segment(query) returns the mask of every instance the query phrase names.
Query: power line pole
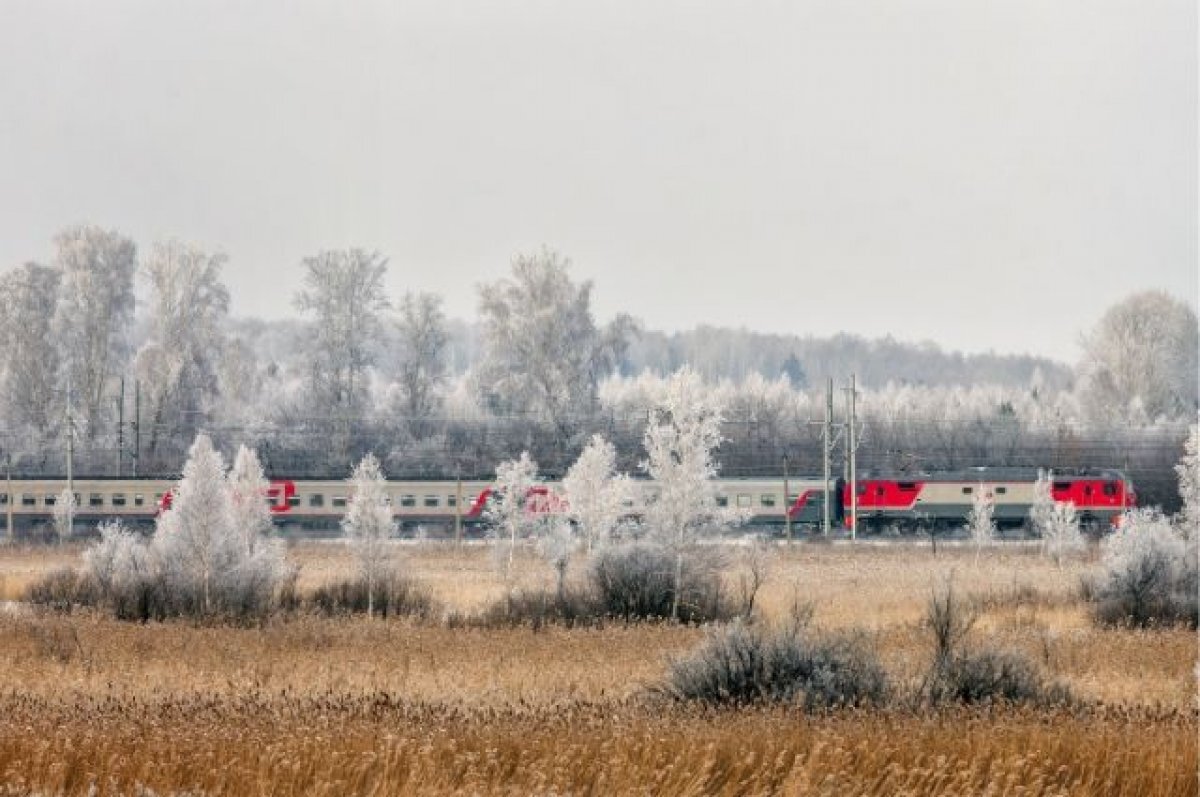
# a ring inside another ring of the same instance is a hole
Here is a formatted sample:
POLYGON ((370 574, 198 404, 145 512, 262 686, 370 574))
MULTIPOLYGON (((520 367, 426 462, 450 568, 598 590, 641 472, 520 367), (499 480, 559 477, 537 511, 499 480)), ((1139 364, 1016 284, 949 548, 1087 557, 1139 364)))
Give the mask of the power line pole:
POLYGON ((846 445, 848 476, 848 484, 850 492, 850 523, 851 541, 856 540, 857 528, 857 506, 856 451, 858 443, 857 437, 856 402, 856 375, 852 373, 847 391, 847 426, 846 445))
POLYGON ((72 406, 72 388, 70 379, 68 377, 66 403, 67 451, 66 473, 67 481, 66 532, 68 536, 73 535, 74 529, 73 525, 75 510, 73 471, 74 445, 74 422, 72 406))
POLYGON ((14 516, 12 482, 11 453, 6 452, 5 458, 6 464, 6 534, 9 543, 13 543, 15 539, 14 516))
POLYGON ((140 382, 135 379, 135 411, 133 424, 134 440, 134 449, 132 457, 132 474, 135 479, 138 475, 140 456, 140 434, 141 430, 140 417, 140 382))
POLYGON ((833 378, 828 378, 827 385, 823 430, 823 520, 822 525, 823 535, 828 537, 831 530, 831 491, 830 487, 831 475, 831 454, 834 443, 832 434, 833 402, 833 378))
POLYGON ((117 462, 117 478, 122 477, 123 473, 124 445, 124 413, 125 391, 125 382, 124 377, 120 377, 120 383, 118 405, 118 425, 117 429, 118 435, 117 462))
POLYGON ((790 498, 788 466, 789 462, 788 456, 785 452, 782 459, 783 465, 783 477, 785 520, 787 541, 790 547, 793 540, 792 511, 792 503, 790 498))

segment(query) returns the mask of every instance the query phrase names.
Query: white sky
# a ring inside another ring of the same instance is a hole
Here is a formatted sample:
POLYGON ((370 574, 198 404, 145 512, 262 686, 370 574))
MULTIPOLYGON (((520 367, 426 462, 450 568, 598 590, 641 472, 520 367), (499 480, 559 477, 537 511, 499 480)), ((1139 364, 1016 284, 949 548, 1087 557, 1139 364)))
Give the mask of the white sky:
POLYGON ((1197 288, 1197 13, 1195 0, 1022 0, 710 2, 333 2, 0 2, 0 268, 49 258, 54 231, 79 220, 120 228, 146 248, 155 237, 176 236, 228 252, 235 313, 289 316, 301 257, 320 249, 360 244, 389 254, 392 295, 410 288, 443 293, 451 316, 473 317, 479 283, 504 274, 512 252, 548 243, 573 257, 576 277, 595 279, 598 316, 627 310, 654 328, 674 329, 709 323, 781 332, 887 334, 969 350, 1030 351, 1073 360, 1079 333, 1094 323, 1106 306, 1135 290, 1158 287, 1195 303, 1197 288))

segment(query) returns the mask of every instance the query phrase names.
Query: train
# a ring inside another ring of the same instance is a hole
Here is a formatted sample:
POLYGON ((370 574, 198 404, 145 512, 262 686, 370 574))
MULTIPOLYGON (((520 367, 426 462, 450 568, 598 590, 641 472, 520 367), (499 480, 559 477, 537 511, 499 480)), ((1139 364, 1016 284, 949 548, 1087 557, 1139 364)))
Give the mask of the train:
MULTIPOLYGON (((802 532, 823 528, 826 495, 830 495, 829 521, 840 528, 849 528, 857 513, 857 529, 862 532, 940 530, 964 525, 977 492, 984 491, 992 500, 997 527, 1020 527, 1027 522, 1039 473, 1036 469, 975 468, 966 470, 916 474, 865 474, 852 485, 841 477, 826 484, 821 478, 747 478, 715 480, 717 506, 740 510, 751 526, 791 527, 802 532)), ((479 530, 485 522, 485 511, 493 493, 493 484, 483 480, 451 481, 388 481, 386 490, 395 518, 402 529, 429 528, 479 530)), ((159 513, 170 506, 175 481, 164 479, 84 479, 73 480, 77 521, 86 527, 116 517, 132 525, 152 525, 159 513)), ((1051 494, 1055 501, 1073 503, 1083 528, 1097 533, 1117 525, 1125 512, 1136 506, 1136 491, 1122 472, 1110 469, 1089 469, 1052 473, 1051 494)), ((319 481, 273 478, 264 497, 277 524, 292 530, 334 529, 344 514, 352 492, 347 481, 319 481)), ((0 494, 0 507, 10 531, 50 523, 59 497, 67 488, 66 480, 11 479, 0 494)), ((547 482, 534 487, 527 503, 532 512, 557 513, 567 509, 557 482, 547 482)), ((653 481, 636 480, 641 499, 650 499, 657 489, 653 481)), ((637 515, 638 499, 630 501, 630 515, 637 515)))

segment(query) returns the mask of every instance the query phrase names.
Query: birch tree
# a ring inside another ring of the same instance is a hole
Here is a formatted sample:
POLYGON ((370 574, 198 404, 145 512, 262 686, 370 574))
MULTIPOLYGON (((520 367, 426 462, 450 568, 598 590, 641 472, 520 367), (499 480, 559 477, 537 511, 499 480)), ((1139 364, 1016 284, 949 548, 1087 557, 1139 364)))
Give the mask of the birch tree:
POLYGON ((311 340, 305 350, 312 402, 317 410, 344 419, 358 417, 365 405, 367 385, 365 371, 374 362, 382 331, 382 313, 388 306, 383 283, 388 261, 380 253, 354 249, 324 251, 303 260, 303 286, 294 299, 296 308, 312 317, 311 340))
POLYGON ((28 263, 4 275, 0 283, 0 326, 6 344, 0 356, 3 402, 11 427, 25 427, 40 433, 46 431, 51 425, 59 404, 56 395, 59 359, 52 322, 60 288, 61 274, 59 270, 32 263, 28 263))
POLYGON ((1184 447, 1184 453, 1175 469, 1178 476, 1179 491, 1182 502, 1182 506, 1179 516, 1179 524, 1185 538, 1195 537, 1200 531, 1200 425, 1194 423, 1190 428, 1184 447))
POLYGON ((1043 550, 1057 565, 1061 565, 1062 560, 1067 556, 1081 551, 1085 546, 1076 509, 1072 502, 1054 502, 1048 514, 1046 524, 1042 532, 1042 542, 1043 550))
POLYGON ((341 525, 357 563, 359 571, 367 585, 368 604, 367 611, 369 617, 373 615, 375 593, 388 567, 388 554, 387 541, 395 532, 395 523, 386 492, 386 480, 379 462, 374 455, 368 453, 355 468, 349 480, 351 496, 341 525))
POLYGON ((720 408, 711 402, 702 381, 694 371, 686 368, 676 373, 668 383, 661 403, 652 409, 643 442, 648 457, 641 466, 654 482, 652 495, 644 507, 645 522, 651 533, 674 553, 675 564, 672 618, 678 618, 685 550, 701 532, 716 530, 739 520, 738 516, 718 507, 715 481, 719 468, 712 455, 721 441, 720 427, 722 418, 720 408))
POLYGON ((540 483, 537 475, 538 465, 531 458, 528 451, 523 451, 519 458, 502 462, 497 466, 491 497, 485 512, 485 516, 494 537, 505 545, 505 580, 511 579, 517 540, 534 534, 539 521, 529 504, 531 490, 540 483))
POLYGON ((62 282, 54 325, 62 350, 62 359, 73 394, 81 401, 87 439, 94 439, 99 432, 108 402, 106 395, 110 379, 120 368, 126 355, 128 333, 134 310, 134 276, 136 268, 136 248, 132 241, 115 231, 106 231, 94 226, 79 226, 66 229, 55 238, 56 252, 55 264, 62 272, 62 282))
POLYGON ((424 420, 433 414, 440 402, 439 392, 446 378, 445 354, 449 341, 441 297, 432 293, 406 293, 400 304, 397 323, 398 375, 407 416, 416 421, 424 420))
POLYGON ((971 510, 968 515, 968 530, 976 549, 977 559, 983 546, 990 544, 994 539, 996 532, 996 528, 993 517, 994 513, 994 499, 990 491, 981 482, 974 491, 971 510))
POLYGON ((267 504, 267 492, 270 487, 256 453, 242 444, 236 453, 233 466, 228 475, 229 486, 231 497, 234 528, 245 557, 252 557, 261 547, 262 542, 268 538, 273 528, 270 510, 267 504))
POLYGON ((628 316, 620 316, 603 329, 597 327, 590 308, 592 282, 575 283, 569 276, 570 261, 555 251, 544 248, 535 254, 517 254, 511 262, 511 276, 480 287, 480 312, 485 352, 476 374, 483 393, 496 410, 530 413, 551 423, 560 436, 569 436, 574 430, 573 418, 589 416, 594 411, 597 385, 619 363, 636 327, 628 316))
POLYGON ((614 446, 599 435, 595 435, 566 474, 562 482, 568 518, 575 523, 583 539, 588 553, 609 540, 630 510, 629 504, 633 497, 633 486, 629 478, 616 472, 616 451, 614 446))
POLYGON ((231 572, 240 560, 240 541, 235 531, 232 497, 226 478, 224 460, 206 435, 197 436, 189 450, 182 477, 175 490, 170 509, 160 515, 154 540, 170 583, 177 588, 197 597, 203 614, 211 614, 216 607, 214 602, 215 584, 223 576, 231 572))
POLYGON ((225 324, 228 314, 230 295, 220 276, 227 259, 224 255, 209 253, 194 245, 172 240, 155 245, 144 267, 151 289, 150 307, 151 337, 138 353, 136 364, 151 418, 148 451, 153 456, 163 436, 169 439, 189 439, 211 415, 218 393, 218 369, 225 345, 225 324))

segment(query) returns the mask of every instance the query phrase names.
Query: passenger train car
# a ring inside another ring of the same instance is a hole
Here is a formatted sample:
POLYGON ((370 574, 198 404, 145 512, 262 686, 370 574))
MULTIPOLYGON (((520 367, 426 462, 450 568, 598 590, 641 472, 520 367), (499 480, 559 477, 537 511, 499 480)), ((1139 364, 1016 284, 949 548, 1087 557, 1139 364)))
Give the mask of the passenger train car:
MULTIPOLYGON (((983 469, 916 476, 866 476, 858 481, 855 496, 842 478, 830 483, 830 522, 849 526, 852 511, 856 508, 861 531, 887 528, 948 527, 964 524, 976 491, 982 490, 992 497, 998 526, 1017 526, 1025 522, 1032 504, 1036 470, 983 469)), ((819 529, 823 519, 825 492, 821 479, 789 479, 785 497, 783 478, 725 479, 716 481, 717 505, 741 510, 753 525, 783 525, 787 517, 800 529, 819 529)), ((484 523, 484 511, 493 491, 488 481, 388 481, 387 492, 395 517, 402 528, 429 526, 474 528, 484 523)), ((107 519, 120 518, 135 525, 149 525, 171 502, 173 480, 75 479, 76 518, 82 525, 93 525, 107 519)), ((346 510, 351 494, 348 482, 275 479, 264 498, 278 524, 295 529, 335 529, 346 510)), ((1118 471, 1106 470, 1056 474, 1051 488, 1054 499, 1074 503, 1083 523, 1100 530, 1116 523, 1122 513, 1136 505, 1136 495, 1130 482, 1118 471)), ((11 529, 51 522, 58 496, 67 488, 64 480, 14 480, 0 492, 0 507, 11 529)), ((551 482, 535 487, 528 503, 531 512, 557 513, 566 509, 556 483, 551 482)), ((655 483, 635 481, 643 500, 654 495, 655 483)), ((636 515, 638 501, 631 502, 630 515, 636 515)))

